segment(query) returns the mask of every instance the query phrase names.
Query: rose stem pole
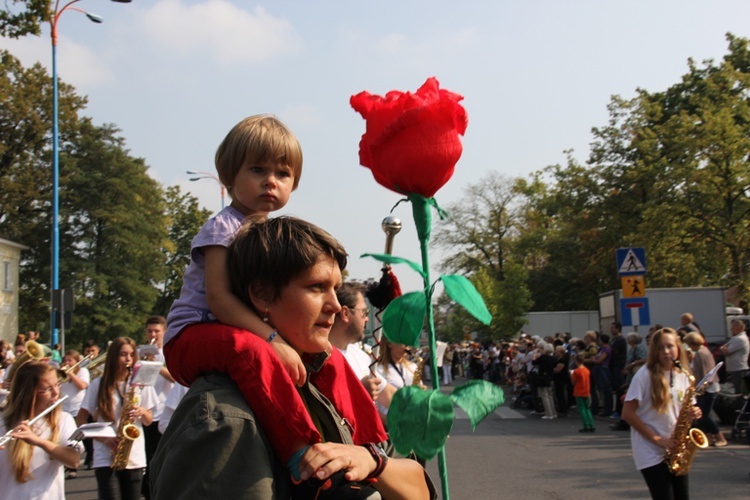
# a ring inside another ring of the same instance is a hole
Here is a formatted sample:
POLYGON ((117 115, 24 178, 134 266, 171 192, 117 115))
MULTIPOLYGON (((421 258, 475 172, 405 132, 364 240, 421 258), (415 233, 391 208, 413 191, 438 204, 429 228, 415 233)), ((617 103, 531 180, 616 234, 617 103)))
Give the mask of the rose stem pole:
MULTIPOLYGON (((431 231, 431 206, 427 199, 418 194, 409 194, 409 198, 412 204, 412 208, 419 239, 424 277, 424 291, 426 303, 428 338, 430 349, 430 369, 433 381, 433 390, 439 391, 439 380, 437 362, 437 349, 433 310, 428 247, 431 231)), ((438 453, 438 467, 441 480, 441 486, 444 500, 449 500, 450 496, 449 491, 445 447, 443 446, 438 453)))

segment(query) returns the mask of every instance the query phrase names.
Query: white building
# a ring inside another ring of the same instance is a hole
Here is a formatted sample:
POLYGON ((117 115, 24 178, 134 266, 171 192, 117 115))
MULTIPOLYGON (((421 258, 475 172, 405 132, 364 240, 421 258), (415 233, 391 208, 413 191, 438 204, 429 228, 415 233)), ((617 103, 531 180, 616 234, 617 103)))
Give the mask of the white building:
POLYGON ((0 238, 0 338, 10 342, 14 341, 18 332, 19 286, 19 272, 21 251, 29 248, 17 243, 0 238))

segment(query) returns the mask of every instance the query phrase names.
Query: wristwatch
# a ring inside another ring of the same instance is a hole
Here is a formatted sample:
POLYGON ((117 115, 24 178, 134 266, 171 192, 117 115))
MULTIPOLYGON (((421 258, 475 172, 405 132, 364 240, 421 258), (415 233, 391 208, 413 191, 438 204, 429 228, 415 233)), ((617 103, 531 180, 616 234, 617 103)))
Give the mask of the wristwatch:
POLYGON ((368 443, 363 445, 369 452, 376 463, 376 469, 366 478, 369 480, 375 479, 382 473, 386 466, 389 458, 384 450, 378 445, 374 443, 368 443))

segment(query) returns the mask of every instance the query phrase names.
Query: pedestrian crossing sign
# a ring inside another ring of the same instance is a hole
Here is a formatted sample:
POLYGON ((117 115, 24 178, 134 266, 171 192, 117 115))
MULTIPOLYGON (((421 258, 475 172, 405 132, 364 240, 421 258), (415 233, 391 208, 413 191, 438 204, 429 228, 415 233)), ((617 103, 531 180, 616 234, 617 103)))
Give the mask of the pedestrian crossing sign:
POLYGON ((646 274, 646 267, 645 248, 641 247, 635 248, 629 247, 631 248, 620 248, 616 250, 617 263, 619 276, 627 276, 642 275, 646 274))

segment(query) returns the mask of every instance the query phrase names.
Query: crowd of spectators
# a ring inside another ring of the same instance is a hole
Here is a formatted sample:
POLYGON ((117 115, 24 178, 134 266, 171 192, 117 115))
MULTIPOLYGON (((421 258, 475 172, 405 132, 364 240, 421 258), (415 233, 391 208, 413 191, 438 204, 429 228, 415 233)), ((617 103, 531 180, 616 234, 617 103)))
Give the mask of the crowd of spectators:
MULTIPOLYGON (((560 333, 542 338, 536 335, 522 334, 516 340, 453 343, 447 346, 439 369, 443 385, 458 377, 486 380, 506 387, 511 408, 531 410, 531 415, 538 415, 545 420, 566 417, 570 409, 576 406, 570 372, 576 369, 575 359, 578 354, 582 355, 584 364, 590 373, 590 409, 594 416, 611 418, 611 430, 626 430, 630 427, 621 419, 622 401, 633 376, 646 363, 649 337, 663 325, 654 325, 645 336, 637 331, 623 334, 621 324, 612 322, 609 333, 587 331, 578 337, 567 333, 560 333)), ((678 330, 691 360, 700 352, 707 352, 705 342, 695 341, 703 338, 691 315, 687 314, 680 318, 682 325, 678 330)), ((719 442, 723 441, 713 422, 703 420, 710 436, 719 442)), ((430 380, 428 352, 422 354, 426 358, 424 380, 430 380)), ((727 392, 740 392, 740 387, 730 387, 727 392)), ((739 332, 744 329, 739 323, 733 328, 739 332)), ((739 357, 745 358, 749 355, 743 351, 739 357)), ((729 373, 725 381, 732 382, 729 373)), ((745 343, 744 331, 740 336, 745 343)))

